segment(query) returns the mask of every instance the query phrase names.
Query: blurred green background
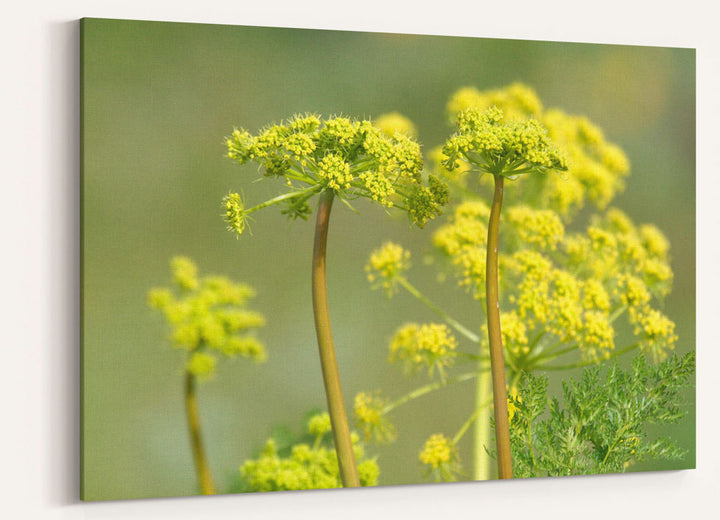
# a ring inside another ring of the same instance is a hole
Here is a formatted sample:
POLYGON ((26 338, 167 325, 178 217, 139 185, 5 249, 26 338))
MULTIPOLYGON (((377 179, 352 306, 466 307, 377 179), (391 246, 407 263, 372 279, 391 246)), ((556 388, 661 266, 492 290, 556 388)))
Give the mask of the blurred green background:
MULTIPOLYGON (((148 288, 170 284, 169 258, 180 253, 196 259, 202 274, 223 274, 256 287, 258 295, 252 306, 266 315, 269 325, 260 332, 270 357, 262 366, 245 360, 221 361, 216 378, 200 387, 200 406, 211 467, 221 490, 234 482, 239 465, 259 448, 278 423, 299 431, 306 410, 325 406, 310 304, 310 267, 313 227, 311 222, 289 222, 274 208, 256 214, 251 233, 238 240, 226 230, 219 201, 229 190, 242 191, 251 205, 277 194, 275 180, 254 183, 255 165, 240 167, 225 158, 224 138, 236 125, 252 130, 301 112, 371 117, 397 110, 414 120, 426 150, 443 142, 450 132, 443 110, 449 96, 460 87, 496 88, 519 80, 535 88, 544 104, 587 116, 627 152, 633 167, 626 191, 613 202, 638 222, 655 222, 671 239, 675 285, 663 311, 676 321, 680 353, 695 347, 695 50, 561 43, 89 19, 82 22, 82 217, 83 373, 82 476, 83 498, 91 500, 185 495, 197 493, 182 401, 182 354, 169 348, 162 316, 145 305, 148 288)), ((338 204, 333 216, 329 240, 328 277, 330 307, 346 402, 360 391, 382 389, 385 396, 396 397, 424 382, 423 378, 407 379, 386 362, 388 339, 402 322, 433 319, 428 310, 402 292, 390 300, 368 286, 363 268, 370 251, 389 238, 413 251, 415 266, 409 275, 426 293, 472 324, 477 315, 470 295, 459 297, 452 280, 440 285, 422 261, 434 223, 423 232, 410 227, 405 216, 389 217, 378 207, 359 202, 360 217, 338 204)), ((427 436, 438 431, 456 432, 472 409, 473 384, 469 381, 398 409, 393 417, 400 433, 396 443, 370 451, 379 455, 382 485, 423 482, 417 454, 427 436)), ((689 451, 684 461, 640 466, 635 469, 665 469, 695 467, 694 393, 687 392, 690 413, 681 426, 665 431, 689 451)))

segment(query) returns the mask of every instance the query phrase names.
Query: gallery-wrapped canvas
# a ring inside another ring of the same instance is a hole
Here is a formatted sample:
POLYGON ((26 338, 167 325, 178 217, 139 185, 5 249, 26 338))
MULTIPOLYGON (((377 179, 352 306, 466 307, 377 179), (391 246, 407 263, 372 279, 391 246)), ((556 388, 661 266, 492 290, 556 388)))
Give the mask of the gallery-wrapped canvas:
POLYGON ((82 298, 82 499, 99 500, 546 477, 695 468, 695 51, 689 49, 95 19, 81 20, 82 298))

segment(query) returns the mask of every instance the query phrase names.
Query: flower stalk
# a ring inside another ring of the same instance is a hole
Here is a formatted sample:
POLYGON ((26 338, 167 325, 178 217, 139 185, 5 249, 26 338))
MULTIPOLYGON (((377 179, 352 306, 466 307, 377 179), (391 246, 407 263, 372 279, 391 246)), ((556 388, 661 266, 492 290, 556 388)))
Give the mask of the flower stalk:
POLYGON ((504 184, 504 179, 502 175, 494 174, 495 187, 488 228, 486 272, 487 325, 490 350, 497 456, 498 462, 498 475, 500 479, 512 478, 512 467, 510 447, 510 439, 506 384, 505 379, 505 368, 500 322, 498 278, 498 256, 499 222, 502 203, 504 184))
POLYGON ((312 295, 314 316, 323 378, 341 478, 344 487, 359 487, 360 483, 350 433, 349 425, 344 403, 329 317, 326 282, 326 256, 329 219, 335 192, 326 190, 321 194, 317 214, 312 263, 312 295))
POLYGON ((192 453, 200 489, 202 495, 212 495, 216 493, 215 488, 206 455, 202 438, 196 390, 196 376, 187 370, 185 380, 185 399, 186 413, 191 441, 192 453))

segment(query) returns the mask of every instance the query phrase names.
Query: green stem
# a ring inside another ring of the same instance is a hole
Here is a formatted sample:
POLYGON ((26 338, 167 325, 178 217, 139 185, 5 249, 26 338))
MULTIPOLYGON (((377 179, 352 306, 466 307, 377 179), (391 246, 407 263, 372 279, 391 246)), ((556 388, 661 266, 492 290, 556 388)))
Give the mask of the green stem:
POLYGON ((462 438, 469 428, 476 420, 481 412, 491 404, 492 399, 488 399, 483 403, 477 407, 466 421, 461 427, 452 440, 452 444, 457 444, 462 438))
POLYGON ((474 343, 479 343, 480 339, 479 336, 471 331, 466 327, 446 313, 446 312, 426 297, 405 278, 398 275, 397 280, 400 285, 405 288, 408 292, 434 312, 437 314, 458 332, 474 343))
POLYGON ((195 466, 200 488, 202 494, 207 495, 215 494, 215 489, 212 477, 207 460, 202 439, 199 414, 196 391, 196 377, 191 373, 186 371, 185 384, 185 398, 186 412, 193 456, 195 466))
MULTIPOLYGON (((538 367, 544 370, 567 370, 574 369, 591 365, 599 363, 593 360, 589 360, 572 364, 562 365, 554 365, 544 366, 538 367)), ((613 353, 602 361, 605 361, 612 359, 628 352, 640 346, 638 342, 613 353)))
POLYGON ((248 214, 272 205, 291 199, 306 195, 310 196, 321 189, 317 186, 312 186, 312 187, 297 191, 292 191, 278 196, 245 210, 245 213, 248 214))
POLYGON ((382 413, 385 414, 406 403, 429 393, 437 389, 456 383, 471 379, 477 376, 477 372, 471 372, 450 378, 444 381, 440 381, 420 387, 404 395, 391 403, 387 404, 383 409, 382 413))
POLYGON ((512 469, 506 384, 505 377, 505 368, 500 321, 498 274, 499 222, 502 203, 504 178, 500 175, 494 174, 495 187, 493 200, 488 227, 486 275, 487 325, 490 350, 493 394, 498 473, 500 479, 512 478, 512 469))
POLYGON ((481 372, 477 380, 475 400, 477 413, 479 414, 475 421, 475 425, 473 441, 473 480, 489 480, 491 477, 491 460, 486 450, 490 443, 491 428, 490 411, 487 407, 490 401, 488 398, 492 391, 492 377, 489 369, 481 372))
POLYGON ((338 368, 332 336, 328 308, 326 282, 326 255, 329 220, 334 194, 330 189, 321 194, 317 215, 312 264, 312 294, 315 323, 323 378, 334 440, 343 487, 359 487, 360 485, 350 433, 349 425, 343 399, 338 368))

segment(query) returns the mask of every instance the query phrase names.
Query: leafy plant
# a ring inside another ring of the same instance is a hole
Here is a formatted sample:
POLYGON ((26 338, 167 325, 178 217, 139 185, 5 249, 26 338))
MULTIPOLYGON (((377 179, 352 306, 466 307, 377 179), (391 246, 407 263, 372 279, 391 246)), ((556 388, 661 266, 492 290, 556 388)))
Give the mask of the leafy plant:
POLYGON ((521 377, 517 393, 511 397, 512 418, 511 423, 511 438, 515 474, 519 477, 553 476, 623 472, 638 460, 680 458, 684 452, 669 438, 651 439, 647 432, 648 425, 677 423, 685 414, 680 405, 679 390, 692 384, 695 365, 694 352, 681 357, 673 356, 656 365, 647 362, 642 354, 635 358, 630 369, 626 371, 614 363, 604 371, 598 367, 586 368, 578 381, 571 380, 563 382, 563 400, 547 398, 548 377, 525 374, 521 377))

